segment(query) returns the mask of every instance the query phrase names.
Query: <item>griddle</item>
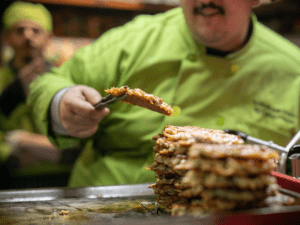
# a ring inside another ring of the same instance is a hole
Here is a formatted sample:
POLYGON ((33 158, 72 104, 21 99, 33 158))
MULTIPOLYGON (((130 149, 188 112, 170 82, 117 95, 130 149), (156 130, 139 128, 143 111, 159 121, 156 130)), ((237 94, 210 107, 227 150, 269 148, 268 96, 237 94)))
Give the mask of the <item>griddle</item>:
POLYGON ((155 203, 157 198, 152 189, 148 188, 149 184, 140 184, 136 185, 124 185, 77 188, 46 188, 0 191, 0 224, 10 224, 25 225, 30 224, 35 225, 66 224, 71 225, 76 224, 86 224, 84 225, 97 224, 105 225, 112 224, 145 224, 145 222, 151 224, 165 224, 174 221, 175 224, 190 223, 187 221, 206 221, 208 217, 198 218, 171 218, 170 214, 166 213, 158 215, 152 213, 144 208, 141 203, 146 202, 155 203))
MULTIPOLYGON (((170 224, 174 225, 185 224, 232 224, 232 222, 239 222, 239 225, 246 224, 258 224, 267 218, 274 224, 282 224, 282 218, 284 218, 284 223, 291 222, 298 218, 300 211, 300 206, 280 206, 263 208, 243 211, 239 211, 232 213, 203 215, 202 217, 196 218, 187 216, 179 217, 173 217, 167 213, 159 214, 154 214, 143 208, 141 202, 156 202, 157 198, 152 189, 147 188, 151 184, 140 184, 136 185, 124 185, 93 187, 75 188, 47 188, 0 191, 0 224, 20 224, 24 225, 31 224, 47 225, 58 224, 72 225, 83 224, 87 225, 96 224, 106 225, 111 224, 121 225, 128 224, 132 225, 139 224, 170 224), (67 215, 60 215, 63 211, 67 215)), ((299 182, 294 182, 293 178, 278 173, 274 173, 275 176, 280 178, 279 184, 283 184, 282 190, 285 190, 284 196, 292 196, 300 199, 300 194, 295 192, 296 189, 300 190, 299 182), (293 191, 286 189, 292 181, 293 191)))

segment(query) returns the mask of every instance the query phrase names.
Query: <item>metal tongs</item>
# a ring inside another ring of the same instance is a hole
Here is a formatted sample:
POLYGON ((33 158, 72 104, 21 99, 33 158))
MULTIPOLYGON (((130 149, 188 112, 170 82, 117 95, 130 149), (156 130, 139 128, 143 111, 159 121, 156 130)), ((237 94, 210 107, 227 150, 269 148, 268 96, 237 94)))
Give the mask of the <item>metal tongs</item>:
POLYGON ((116 97, 116 96, 110 94, 100 100, 99 102, 94 105, 92 105, 96 108, 94 109, 100 110, 123 99, 128 95, 125 94, 121 95, 116 97))
POLYGON ((229 134, 233 134, 239 136, 246 142, 262 145, 264 145, 270 148, 277 150, 281 152, 281 160, 280 165, 279 172, 284 173, 285 173, 285 165, 287 158, 292 159, 297 159, 300 155, 300 145, 295 145, 298 141, 300 138, 300 131, 298 131, 298 132, 288 144, 286 147, 283 147, 273 143, 272 141, 266 141, 252 137, 245 133, 234 130, 232 130, 226 129, 225 132, 229 134))
MULTIPOLYGON (((103 98, 97 103, 94 105, 93 105, 95 109, 101 110, 102 109, 106 107, 109 107, 107 106, 115 103, 127 97, 126 92, 125 93, 119 96, 115 96, 110 94, 103 98)), ((124 88, 128 88, 128 86, 126 85, 123 86, 124 88)))

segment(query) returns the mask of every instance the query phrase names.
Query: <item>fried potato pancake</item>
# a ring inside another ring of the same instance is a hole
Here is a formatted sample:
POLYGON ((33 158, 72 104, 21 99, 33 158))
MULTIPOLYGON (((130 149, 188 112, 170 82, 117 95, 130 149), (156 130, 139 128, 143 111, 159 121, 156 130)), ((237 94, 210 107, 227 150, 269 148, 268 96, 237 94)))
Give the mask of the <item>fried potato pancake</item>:
POLYGON ((210 172, 222 176, 244 176, 260 174, 269 174, 275 169, 277 165, 273 160, 263 161, 249 160, 232 158, 220 159, 219 160, 213 159, 198 158, 196 159, 190 159, 184 162, 173 167, 173 171, 192 170, 198 170, 204 172, 210 172))
POLYGON ((188 171, 184 178, 183 177, 182 183, 190 186, 196 186, 201 185, 207 188, 235 188, 244 190, 246 189, 255 190, 264 189, 271 184, 276 184, 277 182, 276 178, 272 175, 260 174, 253 177, 244 177, 232 176, 228 177, 220 176, 216 174, 212 173, 206 173, 190 170, 192 171, 188 171))
POLYGON ((271 159, 279 159, 280 157, 277 151, 272 150, 265 146, 260 145, 240 144, 239 145, 235 144, 203 144, 197 143, 192 146, 189 150, 189 158, 196 158, 200 156, 203 156, 208 158, 217 159, 231 157, 243 159, 268 160, 271 159))
POLYGON ((278 152, 272 150, 265 146, 245 144, 239 136, 228 134, 221 130, 215 130, 192 126, 177 126, 167 125, 163 130, 161 134, 156 135, 152 138, 156 143, 152 150, 155 152, 154 163, 148 168, 154 172, 158 182, 150 186, 158 196, 157 202, 161 204, 171 211, 173 215, 184 215, 189 214, 195 216, 199 216, 206 212, 241 209, 260 207, 266 206, 265 200, 278 194, 279 187, 276 178, 270 174, 278 167, 275 162, 280 159, 278 152))
POLYGON ((173 168, 160 163, 154 162, 154 163, 150 165, 149 169, 156 172, 158 174, 162 176, 160 177, 166 177, 163 175, 176 176, 182 176, 187 172, 184 170, 173 170, 173 168))
POLYGON ((174 113, 174 111, 171 106, 164 102, 164 100, 152 94, 149 94, 145 92, 138 88, 132 89, 131 90, 128 86, 124 86, 119 88, 113 87, 104 91, 107 93, 116 96, 120 96, 126 94, 127 96, 123 99, 120 101, 124 102, 142 107, 146 108, 153 111, 170 116, 174 113))
POLYGON ((228 134, 221 130, 207 129, 201 127, 193 126, 181 126, 183 127, 169 125, 164 128, 163 133, 164 137, 167 137, 169 141, 184 140, 188 140, 193 138, 196 139, 196 142, 215 143, 226 143, 239 144, 243 144, 244 142, 239 136, 228 134))
POLYGON ((251 202, 255 201, 259 199, 263 199, 272 194, 268 194, 265 190, 257 190, 255 191, 251 190, 247 190, 227 189, 206 189, 205 190, 203 186, 194 186, 190 188, 182 191, 176 190, 179 196, 191 198, 200 196, 204 201, 209 201, 212 199, 219 198, 237 201, 244 201, 251 202))
POLYGON ((156 155, 155 153, 154 160, 155 162, 163 164, 172 168, 177 165, 181 163, 184 163, 186 159, 186 156, 184 155, 179 155, 171 157, 165 156, 157 153, 156 155))

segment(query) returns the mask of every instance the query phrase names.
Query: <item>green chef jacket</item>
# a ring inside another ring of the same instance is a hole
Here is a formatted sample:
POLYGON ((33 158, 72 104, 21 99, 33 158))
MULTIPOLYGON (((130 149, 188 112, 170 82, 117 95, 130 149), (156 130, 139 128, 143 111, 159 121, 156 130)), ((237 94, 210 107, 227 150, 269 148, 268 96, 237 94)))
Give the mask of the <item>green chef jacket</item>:
POLYGON ((62 140, 80 140, 53 134, 49 125, 49 109, 51 100, 57 91, 68 86, 82 84, 95 88, 105 97, 105 89, 127 85, 131 88, 138 88, 161 98, 174 107, 178 106, 181 110, 180 116, 167 116, 138 107, 120 102, 110 106, 111 113, 100 122, 98 132, 88 141, 88 146, 76 163, 70 182, 70 186, 106 185, 155 182, 154 173, 143 169, 153 163, 153 148, 156 144, 151 138, 161 132, 165 125, 194 126, 215 129, 235 129, 265 140, 271 140, 280 145, 285 146, 299 128, 299 114, 300 52, 297 47, 261 24, 252 15, 253 29, 250 39, 244 48, 225 57, 219 57, 207 54, 206 47, 196 43, 187 26, 181 9, 177 8, 154 16, 140 16, 123 26, 109 31, 92 44, 78 51, 72 59, 50 73, 40 77, 32 84, 29 103, 33 106, 36 118, 44 133, 59 147, 62 140))

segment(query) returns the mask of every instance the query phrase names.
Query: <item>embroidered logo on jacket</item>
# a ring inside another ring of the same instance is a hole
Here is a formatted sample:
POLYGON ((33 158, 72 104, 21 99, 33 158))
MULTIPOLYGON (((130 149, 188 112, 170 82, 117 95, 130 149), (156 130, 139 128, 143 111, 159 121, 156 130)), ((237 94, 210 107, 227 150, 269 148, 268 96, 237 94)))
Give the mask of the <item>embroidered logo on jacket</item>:
POLYGON ((288 123, 294 123, 296 117, 293 113, 273 107, 265 103, 258 101, 254 100, 253 102, 254 104, 254 108, 256 112, 261 113, 266 117, 276 119, 281 119, 288 123))

